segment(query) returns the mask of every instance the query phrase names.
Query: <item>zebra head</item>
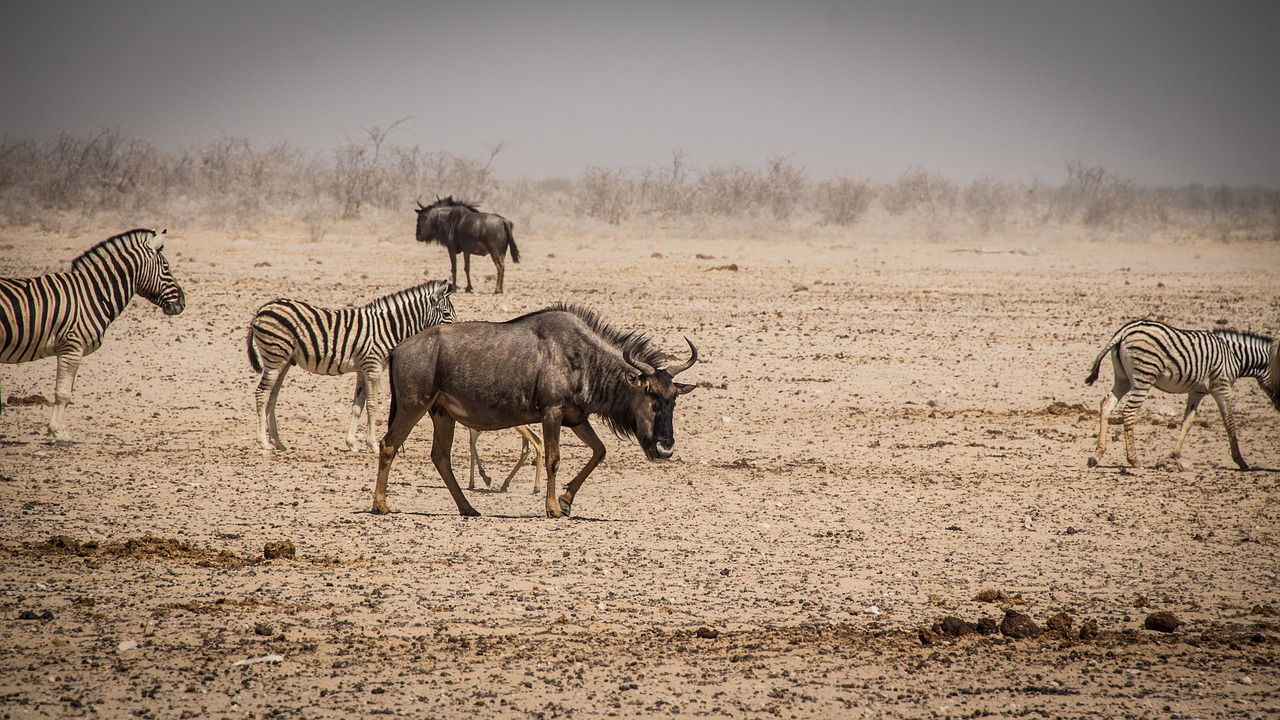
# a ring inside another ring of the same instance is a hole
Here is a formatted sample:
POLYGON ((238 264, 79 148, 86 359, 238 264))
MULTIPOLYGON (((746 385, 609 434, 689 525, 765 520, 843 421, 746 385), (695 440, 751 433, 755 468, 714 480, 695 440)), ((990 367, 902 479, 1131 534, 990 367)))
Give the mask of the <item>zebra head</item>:
POLYGON ((1276 410, 1280 411, 1280 337, 1270 343, 1268 351, 1268 364, 1266 374, 1257 378, 1258 384, 1271 401, 1276 410))
MULTIPOLYGON (((186 302, 185 293, 173 277, 169 264, 162 252, 164 244, 163 240, 153 243, 149 239, 143 242, 142 263, 138 272, 137 293, 162 309, 166 315, 177 315, 184 311, 186 302)), ((168 230, 161 230, 159 234, 164 234, 168 230)))

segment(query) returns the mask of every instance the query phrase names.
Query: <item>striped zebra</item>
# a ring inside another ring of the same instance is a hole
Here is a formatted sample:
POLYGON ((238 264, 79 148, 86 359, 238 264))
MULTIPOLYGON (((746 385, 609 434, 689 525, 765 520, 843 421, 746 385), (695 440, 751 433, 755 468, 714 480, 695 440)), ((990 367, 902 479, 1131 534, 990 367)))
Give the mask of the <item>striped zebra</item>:
POLYGON ((172 276, 170 267, 162 252, 164 241, 152 241, 157 231, 140 228, 116 235, 93 246, 72 261, 72 269, 31 278, 0 278, 0 362, 21 363, 57 355, 57 369, 54 406, 47 431, 60 441, 70 439, 65 427, 66 406, 70 403, 76 375, 83 358, 100 348, 109 324, 120 316, 136 293, 158 306, 169 316, 182 313, 186 305, 185 293, 172 276))
POLYGON ((454 309, 449 298, 454 288, 447 281, 430 281, 380 298, 361 307, 329 309, 290 299, 277 299, 262 305, 250 323, 247 342, 249 360, 254 370, 261 373, 255 392, 258 418, 258 437, 262 450, 286 449, 280 440, 275 410, 277 399, 289 367, 295 364, 315 374, 338 375, 354 371, 358 373, 346 442, 348 450, 355 450, 358 419, 368 400, 367 443, 376 452, 378 448, 374 418, 381 376, 391 350, 403 340, 432 325, 454 321, 454 309))
POLYGON ((1142 467, 1134 445, 1134 428, 1139 410, 1152 387, 1171 393, 1187 395, 1182 426, 1168 462, 1182 470, 1181 450, 1199 404, 1205 395, 1212 395, 1217 404, 1225 426, 1233 459, 1241 469, 1250 469, 1240 453, 1231 406, 1232 385, 1240 377, 1254 377, 1276 408, 1280 411, 1280 342, 1259 334, 1221 329, 1210 331, 1182 330, 1151 320, 1134 320, 1122 326, 1097 356, 1085 384, 1091 385, 1097 379, 1102 358, 1111 355, 1115 378, 1112 390, 1101 402, 1099 437, 1095 454, 1089 461, 1091 468, 1099 463, 1105 453, 1108 415, 1128 393, 1122 412, 1127 461, 1134 467, 1142 467))

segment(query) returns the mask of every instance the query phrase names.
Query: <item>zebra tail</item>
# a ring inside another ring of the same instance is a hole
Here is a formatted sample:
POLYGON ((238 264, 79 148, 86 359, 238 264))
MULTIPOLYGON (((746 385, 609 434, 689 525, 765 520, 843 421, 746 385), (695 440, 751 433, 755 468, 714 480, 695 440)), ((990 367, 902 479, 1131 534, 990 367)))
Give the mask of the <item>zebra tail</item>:
POLYGON ((1094 361, 1089 375, 1085 380, 1085 385, 1093 385, 1099 376, 1101 362, 1118 344, 1120 338, 1116 337, 1098 354, 1094 361))
POLYGON ((262 365, 254 344, 252 329, 251 327, 246 334, 247 353, 250 364, 253 370, 260 373, 263 369, 262 365))
POLYGON ((513 263, 520 263, 520 254, 517 246, 515 242, 512 230, 512 225, 509 221, 504 224, 507 237, 507 243, 509 247, 513 263))

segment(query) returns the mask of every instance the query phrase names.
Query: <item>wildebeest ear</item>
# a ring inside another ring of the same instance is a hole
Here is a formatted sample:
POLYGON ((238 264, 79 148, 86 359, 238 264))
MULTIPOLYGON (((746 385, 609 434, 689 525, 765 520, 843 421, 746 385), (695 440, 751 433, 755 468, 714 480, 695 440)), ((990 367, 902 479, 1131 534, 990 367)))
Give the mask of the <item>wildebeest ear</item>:
POLYGON ((686 394, 694 390, 697 386, 693 384, 673 383, 676 389, 678 394, 686 394))
POLYGON ((644 383, 644 376, 638 373, 626 373, 626 380, 628 384, 634 387, 642 387, 644 383))

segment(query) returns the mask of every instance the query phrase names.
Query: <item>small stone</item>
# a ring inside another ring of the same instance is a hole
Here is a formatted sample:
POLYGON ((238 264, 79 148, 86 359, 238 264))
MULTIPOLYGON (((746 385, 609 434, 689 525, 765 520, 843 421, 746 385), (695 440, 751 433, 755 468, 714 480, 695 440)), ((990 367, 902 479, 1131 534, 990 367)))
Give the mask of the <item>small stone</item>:
POLYGON ((275 634, 274 628, 271 624, 263 622, 259 622, 255 624, 254 629, 255 634, 262 636, 271 636, 275 634))
POLYGON ((1075 620, 1066 612, 1059 612, 1046 621, 1045 629, 1050 632, 1068 638, 1075 620))
POLYGON ((1082 621, 1079 633, 1081 640, 1089 640, 1099 636, 1101 632, 1100 627, 1097 621, 1093 619, 1087 619, 1082 621))
POLYGON ((1035 637, 1041 634, 1042 630, 1029 615, 1012 610, 1006 610, 1004 618, 999 628, 1002 635, 1016 639, 1035 637))
POLYGON ((716 639, 719 635, 719 631, 705 626, 701 626, 696 629, 695 634, 697 637, 707 639, 716 639))
POLYGON ((38 615, 35 611, 29 610, 24 610, 19 615, 19 620, 35 620, 40 619, 38 615))
POLYGON ((980 635, 993 635, 999 633, 999 626, 995 619, 990 617, 984 617, 979 620, 976 630, 980 635))
POLYGON ((296 550, 291 540, 282 540, 284 541, 270 542, 266 543, 263 550, 264 558, 268 560, 282 558, 291 559, 295 559, 296 555, 296 550))
POLYGON ((126 640, 119 643, 117 647, 118 652, 125 652, 138 648, 138 643, 133 640, 126 640))
POLYGON ((1143 625, 1145 629, 1168 633, 1175 632, 1179 626, 1183 624, 1173 613, 1166 611, 1159 611, 1147 615, 1145 619, 1143 625))
POLYGON ((939 628, 942 632, 953 637, 957 637, 969 634, 975 631, 975 628, 969 623, 955 616, 947 616, 940 623, 939 628))
POLYGON ((918 636, 922 645, 927 646, 932 645, 940 640, 941 640, 941 635, 933 629, 922 626, 918 630, 918 636))

